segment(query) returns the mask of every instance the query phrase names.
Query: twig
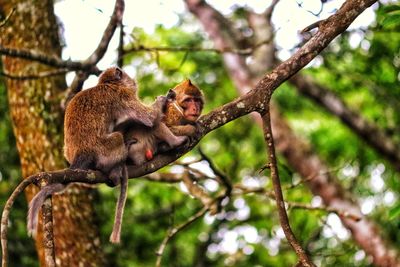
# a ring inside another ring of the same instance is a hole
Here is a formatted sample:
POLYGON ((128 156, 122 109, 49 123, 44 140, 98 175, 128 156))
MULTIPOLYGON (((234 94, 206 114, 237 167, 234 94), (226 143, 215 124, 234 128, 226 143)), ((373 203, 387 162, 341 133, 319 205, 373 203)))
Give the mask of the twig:
POLYGON ((52 203, 52 198, 50 195, 45 201, 42 208, 43 222, 43 226, 44 234, 43 243, 45 255, 45 259, 46 267, 54 267, 56 266, 55 261, 55 248, 54 239, 53 226, 52 203))
POLYGON ((58 69, 51 71, 47 71, 41 72, 37 74, 19 75, 15 75, 0 71, 0 75, 1 75, 7 78, 15 80, 26 80, 37 79, 46 78, 50 77, 64 74, 70 71, 71 70, 64 68, 60 68, 62 69, 58 69))
POLYGON ((270 118, 269 108, 266 113, 262 116, 263 122, 263 126, 265 141, 268 147, 268 157, 270 164, 271 178, 273 185, 280 223, 283 230, 288 241, 297 254, 302 265, 311 267, 315 266, 310 259, 297 240, 290 226, 288 217, 285 208, 285 204, 282 192, 278 170, 276 157, 274 143, 270 118))
POLYGON ((15 11, 15 8, 12 8, 12 9, 5 19, 1 22, 0 23, 0 28, 4 26, 9 20, 15 11))
POLYGON ((157 257, 156 263, 156 267, 160 267, 163 254, 167 244, 169 241, 171 239, 178 233, 187 227, 195 221, 200 218, 206 213, 208 209, 204 206, 203 208, 193 215, 185 222, 169 230, 167 235, 163 240, 159 248, 156 253, 157 257))
POLYGON ((210 210, 210 215, 214 215, 218 213, 218 206, 219 206, 209 194, 205 192, 205 190, 192 179, 192 174, 188 171, 187 170, 183 173, 182 178, 182 180, 191 195, 196 198, 200 200, 204 206, 210 210))
POLYGON ((250 55, 259 47, 272 41, 268 39, 261 42, 257 44, 252 47, 244 49, 239 49, 227 48, 223 49, 198 47, 186 46, 169 47, 167 46, 159 46, 149 47, 141 45, 135 46, 124 50, 124 55, 131 53, 143 51, 152 52, 203 52, 226 53, 232 53, 242 55, 250 55))
POLYGON ((306 27, 302 30, 301 31, 300 33, 303 34, 310 31, 315 28, 319 27, 325 20, 320 20, 318 21, 317 21, 306 27))
POLYGON ((32 50, 18 49, 9 48, 4 46, 0 45, 0 54, 8 56, 21 58, 35 61, 51 66, 59 68, 66 68, 70 70, 82 70, 86 71, 90 73, 99 74, 99 70, 91 65, 85 64, 79 61, 63 60, 61 58, 40 53, 32 50))
MULTIPOLYGON (((314 211, 320 211, 331 212, 335 213, 340 216, 346 217, 353 220, 357 222, 358 221, 362 219, 361 215, 356 214, 326 206, 312 206, 309 204, 294 202, 285 201, 285 205, 287 205, 289 209, 290 208, 296 209, 296 208, 300 209, 304 209, 314 211)), ((276 200, 275 195, 273 192, 267 191, 263 188, 259 187, 255 188, 249 188, 240 184, 235 184, 233 189, 238 189, 242 192, 238 193, 236 192, 235 191, 234 196, 239 196, 243 194, 249 194, 253 193, 265 195, 267 197, 273 200, 276 200)))
POLYGON ((217 176, 225 187, 226 189, 225 195, 228 196, 231 194, 232 190, 232 184, 229 178, 217 168, 212 160, 203 152, 201 148, 199 148, 199 152, 202 158, 203 159, 208 162, 209 165, 212 170, 217 176))
POLYGON ((308 204, 300 203, 285 202, 287 203, 288 208, 299 209, 314 210, 318 210, 322 211, 331 212, 335 213, 340 216, 349 218, 355 221, 356 222, 361 220, 363 218, 359 215, 357 215, 353 213, 350 213, 346 211, 342 211, 331 207, 323 206, 312 206, 308 204))
POLYGON ((116 0, 116 2, 114 8, 113 13, 107 26, 104 32, 101 40, 98 46, 94 52, 84 61, 84 64, 90 65, 94 65, 98 63, 104 55, 107 50, 110 41, 117 27, 122 21, 123 14, 124 12, 125 4, 123 0, 116 0))
POLYGON ((124 29, 123 31, 124 26, 122 22, 119 25, 120 29, 119 36, 119 42, 117 52, 118 52, 117 57, 117 66, 122 67, 123 65, 123 61, 124 37, 124 29))
POLYGON ((24 191, 26 187, 32 184, 36 180, 36 176, 30 176, 22 181, 16 188, 11 195, 7 200, 2 213, 1 222, 1 235, 2 257, 2 267, 7 267, 8 263, 8 244, 7 235, 8 227, 9 215, 12 207, 17 197, 24 191))

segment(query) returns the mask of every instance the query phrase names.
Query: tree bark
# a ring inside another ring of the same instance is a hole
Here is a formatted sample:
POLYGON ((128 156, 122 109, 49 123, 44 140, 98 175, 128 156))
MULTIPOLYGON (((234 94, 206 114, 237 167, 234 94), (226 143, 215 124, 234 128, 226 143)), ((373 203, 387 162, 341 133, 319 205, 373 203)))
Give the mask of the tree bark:
MULTIPOLYGON (((31 80, 6 80, 11 117, 21 163, 23 178, 41 171, 49 171, 64 168, 65 164, 62 151, 63 143, 62 133, 63 113, 60 103, 66 89, 65 78, 62 74, 58 76, 31 80)), ((99 232, 94 220, 94 211, 91 201, 93 197, 93 190, 86 187, 74 185, 70 187, 66 192, 53 198, 54 231, 57 266, 100 266, 105 265, 105 258, 100 246, 99 232)), ((0 44, 5 47, 32 50, 54 56, 61 57, 61 49, 58 25, 53 9, 53 1, 49 0, 38 1, 20 0, 0 0, 0 8, 2 13, 8 15, 14 7, 15 11, 5 25, 0 28, 0 44)), ((50 67, 28 60, 2 56, 3 69, 8 73, 18 75, 36 74, 42 71, 50 70, 50 67)), ((36 238, 36 246, 41 266, 44 266, 44 260, 43 233, 40 224, 36 238)), ((25 191, 29 202, 37 192, 37 188, 32 186, 25 191)))

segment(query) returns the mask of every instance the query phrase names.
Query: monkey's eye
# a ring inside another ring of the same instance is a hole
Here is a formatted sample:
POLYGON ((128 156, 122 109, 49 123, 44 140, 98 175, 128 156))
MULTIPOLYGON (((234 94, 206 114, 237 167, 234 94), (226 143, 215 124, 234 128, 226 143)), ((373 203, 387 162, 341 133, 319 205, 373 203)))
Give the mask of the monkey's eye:
POLYGON ((131 145, 139 143, 137 142, 139 141, 135 138, 131 138, 133 139, 128 140, 127 145, 130 146, 131 145))

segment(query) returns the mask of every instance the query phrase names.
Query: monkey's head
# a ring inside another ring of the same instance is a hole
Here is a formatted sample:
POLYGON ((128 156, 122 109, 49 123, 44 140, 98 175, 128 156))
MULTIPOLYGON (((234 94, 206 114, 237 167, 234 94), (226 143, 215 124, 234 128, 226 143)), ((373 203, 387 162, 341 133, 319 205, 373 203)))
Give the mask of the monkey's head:
POLYGON ((98 84, 112 84, 120 86, 122 85, 123 86, 131 88, 136 92, 137 90, 137 86, 135 80, 130 77, 127 73, 120 68, 118 67, 110 67, 101 73, 100 78, 99 76, 98 84))
POLYGON ((196 122, 202 111, 204 103, 204 98, 202 93, 200 89, 191 82, 190 79, 186 79, 175 87, 173 90, 175 94, 176 103, 182 108, 182 112, 184 117, 184 121, 188 123, 192 123, 196 122))

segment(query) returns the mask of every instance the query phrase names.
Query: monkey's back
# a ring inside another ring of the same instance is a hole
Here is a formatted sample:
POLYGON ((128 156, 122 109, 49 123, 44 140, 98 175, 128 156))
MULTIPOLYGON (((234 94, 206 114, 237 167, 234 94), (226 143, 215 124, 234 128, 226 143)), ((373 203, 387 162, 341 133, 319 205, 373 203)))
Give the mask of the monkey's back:
POLYGON ((117 103, 121 103, 120 88, 116 89, 109 85, 103 84, 80 92, 72 98, 66 109, 64 124, 64 154, 69 163, 72 163, 77 154, 82 153, 92 153, 94 150, 102 148, 101 139, 112 131, 106 126, 112 126, 114 114, 116 110, 124 108, 117 103))

